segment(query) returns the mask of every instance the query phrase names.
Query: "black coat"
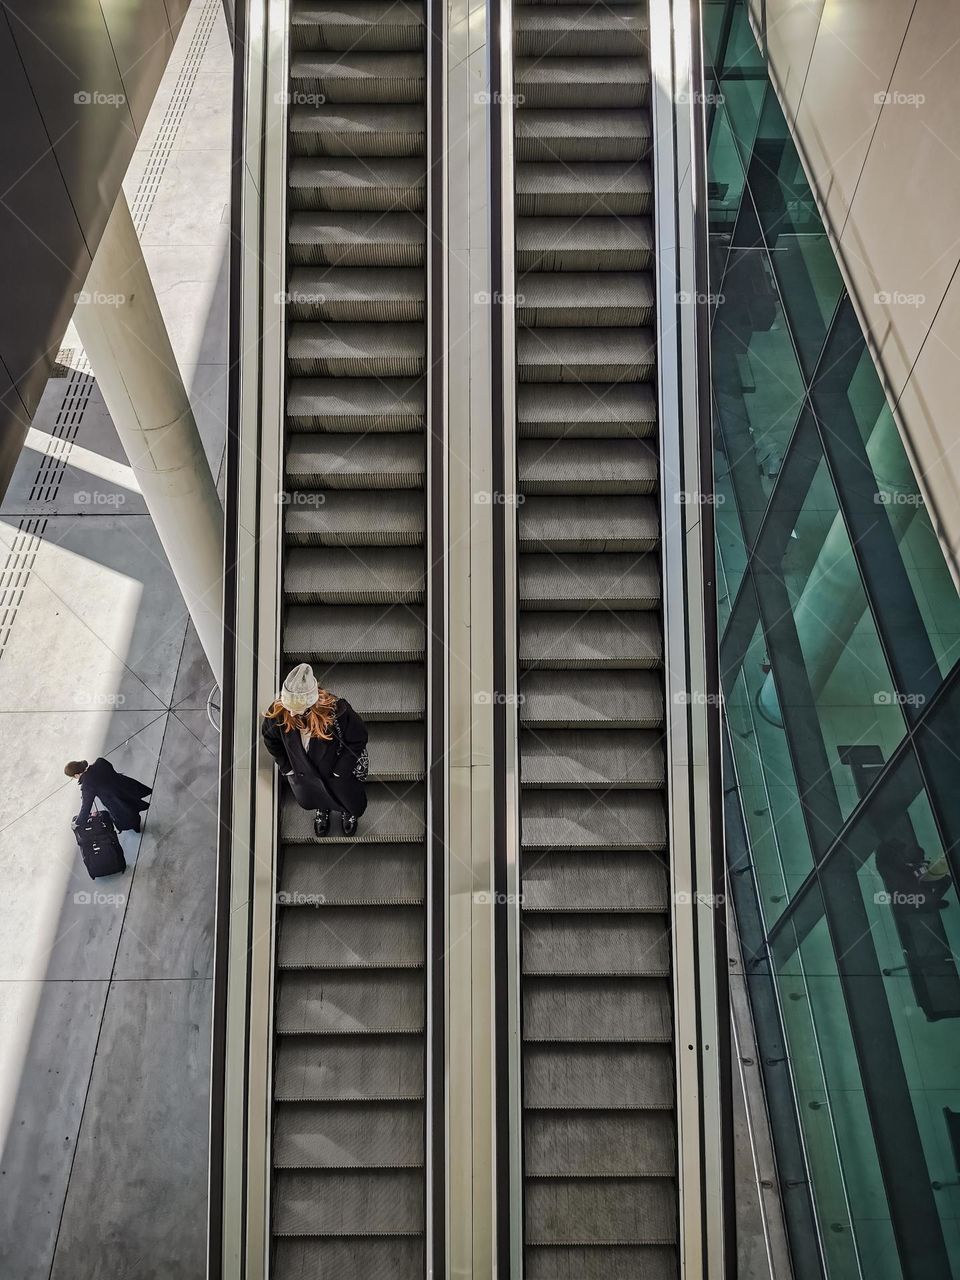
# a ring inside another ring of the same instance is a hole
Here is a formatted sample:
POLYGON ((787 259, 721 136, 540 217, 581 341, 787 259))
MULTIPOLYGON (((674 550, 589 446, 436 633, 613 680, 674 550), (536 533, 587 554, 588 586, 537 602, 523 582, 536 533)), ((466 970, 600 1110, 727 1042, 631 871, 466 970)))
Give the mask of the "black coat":
POLYGON ((363 814, 367 804, 365 791, 367 730, 363 721, 346 700, 341 698, 335 705, 335 720, 329 740, 314 738, 310 740, 308 750, 304 749, 299 730, 286 731, 278 721, 264 718, 261 738, 289 783, 298 804, 305 809, 333 809, 358 816, 363 814))
POLYGON ((94 801, 109 812, 118 830, 140 829, 140 812, 148 807, 149 802, 146 798, 151 794, 152 788, 128 776, 118 773, 106 758, 97 758, 79 778, 82 801, 81 808, 77 818, 77 825, 81 826, 87 821, 94 801))

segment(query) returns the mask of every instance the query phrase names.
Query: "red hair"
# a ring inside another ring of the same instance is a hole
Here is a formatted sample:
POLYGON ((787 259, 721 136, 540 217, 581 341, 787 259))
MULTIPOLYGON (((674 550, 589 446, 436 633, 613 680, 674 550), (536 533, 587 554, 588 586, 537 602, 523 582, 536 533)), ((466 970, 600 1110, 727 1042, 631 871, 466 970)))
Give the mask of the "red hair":
POLYGON ((317 701, 302 714, 294 714, 278 700, 273 702, 265 714, 265 718, 278 721, 286 731, 301 731, 306 730, 311 738, 331 739, 332 735, 331 727, 335 716, 337 697, 328 691, 320 688, 317 701))

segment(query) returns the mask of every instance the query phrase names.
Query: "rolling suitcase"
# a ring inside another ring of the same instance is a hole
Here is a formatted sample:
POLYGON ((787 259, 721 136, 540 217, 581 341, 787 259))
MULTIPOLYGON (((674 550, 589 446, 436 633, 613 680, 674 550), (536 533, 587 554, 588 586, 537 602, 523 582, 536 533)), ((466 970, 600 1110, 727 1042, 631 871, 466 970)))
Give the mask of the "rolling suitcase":
POLYGON ((126 862, 112 818, 104 811, 94 809, 84 825, 74 829, 77 842, 86 868, 91 879, 117 874, 126 871, 126 862))

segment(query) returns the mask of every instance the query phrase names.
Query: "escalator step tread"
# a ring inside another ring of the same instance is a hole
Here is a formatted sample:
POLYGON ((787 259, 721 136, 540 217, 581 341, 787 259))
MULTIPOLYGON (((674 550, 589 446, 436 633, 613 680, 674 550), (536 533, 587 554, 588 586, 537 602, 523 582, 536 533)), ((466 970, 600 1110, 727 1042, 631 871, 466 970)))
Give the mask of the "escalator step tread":
POLYGON ((643 328, 556 328, 520 329, 517 335, 518 377, 525 382, 633 382, 651 378, 655 368, 655 338, 652 330, 643 328))
POLYGON ((385 50, 411 50, 422 48, 424 13, 422 0, 339 0, 321 0, 317 2, 297 0, 291 15, 291 44, 294 49, 328 49, 354 51, 360 49, 385 50))
POLYGON ((653 184, 650 163, 645 160, 594 162, 582 161, 573 165, 550 160, 517 165, 515 183, 518 214, 523 215, 571 215, 575 217, 608 215, 601 220, 611 222, 624 215, 639 215, 649 210, 652 200, 653 184))
POLYGON ((314 846, 292 845, 283 848, 277 901, 296 904, 299 898, 313 899, 325 905, 423 904, 426 883, 423 846, 412 844, 354 846, 345 843, 314 846))
POLYGON ((273 1165, 275 1169, 420 1168, 424 1161, 423 1104, 415 1103, 330 1103, 279 1104, 274 1115, 273 1165))
POLYGON ((537 494, 529 497, 518 509, 518 537, 521 548, 550 548, 557 551, 596 550, 650 550, 657 546, 660 530, 659 503, 650 495, 537 494))
MULTIPOLYGON (((677 1280, 679 1270, 676 1249, 672 1246, 650 1245, 626 1246, 560 1247, 528 1245, 525 1250, 525 1264, 524 1273, 526 1280, 647 1280, 677 1280)), ((295 1280, 309 1280, 306 1276, 297 1276, 295 1280)))
POLYGON ((518 465, 520 488, 525 494, 548 492, 581 493, 647 493, 656 485, 659 470, 657 452, 647 441, 630 438, 594 440, 580 438, 553 440, 521 440, 518 446, 518 465))
POLYGON ((670 1177, 676 1174, 676 1136, 673 1116, 665 1111, 644 1112, 529 1112, 524 1121, 524 1171, 526 1177, 670 1177))
POLYGON ((320 606, 292 606, 287 613, 283 635, 285 658, 294 662, 332 661, 407 662, 423 658, 425 641, 422 609, 398 605, 387 609, 377 606, 346 606, 333 610, 320 606))
POLYGON ((672 1031, 671 995, 668 978, 639 978, 527 977, 523 989, 523 1034, 526 1041, 612 1042, 643 1041, 650 1043, 670 1042, 672 1031))
POLYGON ((381 372, 386 376, 421 375, 425 365, 425 333, 422 325, 414 323, 384 325, 374 324, 330 324, 306 322, 296 322, 289 328, 287 346, 289 367, 299 376, 319 376, 328 371, 334 376, 341 374, 376 376, 381 372))
POLYGON ((291 58, 290 76, 293 84, 292 105, 297 105, 303 100, 296 95, 317 94, 326 102, 357 103, 380 102, 409 104, 423 101, 426 81, 424 53, 420 52, 374 52, 348 51, 296 51, 291 58))
POLYGON ((281 969, 360 969, 413 968, 422 966, 425 959, 425 943, 422 911, 415 907, 341 907, 329 906, 292 906, 283 908, 278 927, 277 965, 281 969))
POLYGON ((287 294, 288 318, 295 320, 322 320, 334 323, 423 323, 425 316, 425 282, 422 270, 414 267, 326 266, 318 267, 294 267, 290 273, 287 294))
POLYGON ((664 698, 660 673, 644 671, 585 671, 573 683, 567 674, 548 669, 533 669, 524 673, 519 684, 523 699, 520 709, 521 725, 571 727, 582 725, 627 725, 655 728, 663 724, 664 698))
POLYGON ((656 667, 662 660, 662 634, 658 618, 651 613, 640 611, 615 612, 608 609, 598 609, 578 616, 563 611, 551 612, 525 611, 521 613, 519 647, 521 665, 573 669, 579 668, 656 667))
POLYGON ((399 1237, 391 1240, 359 1237, 316 1239, 291 1237, 275 1241, 271 1273, 272 1280, 422 1280, 425 1268, 423 1239, 416 1237, 399 1237))
POLYGON ((422 104, 331 103, 314 106, 293 106, 289 113, 289 141, 292 152, 298 156, 404 157, 422 156, 425 148, 426 115, 422 104))
POLYGON ((356 1035, 352 1036, 280 1036, 275 1065, 275 1095, 278 1101, 294 1102, 317 1101, 418 1101, 424 1097, 424 1056, 422 1040, 417 1036, 356 1035))
POLYGON ((548 109, 521 107, 516 112, 515 150, 519 162, 577 162, 581 161, 636 162, 647 156, 652 140, 652 121, 647 107, 630 110, 615 108, 576 108, 548 109))
MULTIPOLYGON (((521 782, 524 787, 588 787, 605 798, 611 788, 662 788, 664 784, 664 750, 662 734, 654 730, 611 728, 600 734, 590 730, 543 729, 522 731, 520 739, 521 782)), ((589 795, 584 797, 584 804, 592 803, 589 795)))
POLYGON ((519 385, 517 391, 518 422, 521 436, 552 437, 647 437, 655 433, 656 425, 656 398, 652 385, 617 383, 579 385, 558 383, 542 385, 519 385))
MULTIPOLYGON (((367 843, 402 843, 424 839, 424 785, 417 783, 373 783, 367 786, 367 809, 360 821, 356 841, 367 843)), ((290 843, 309 844, 318 843, 313 830, 313 814, 299 807, 289 793, 283 796, 281 811, 281 839, 290 843)), ((336 843, 335 823, 331 823, 330 841, 336 843)))
POLYGON ((655 854, 644 851, 597 851, 587 854, 566 850, 533 853, 525 858, 522 873, 523 908, 525 912, 562 911, 648 911, 666 913, 669 909, 669 875, 665 863, 655 854))
POLYGON ((289 199, 294 210, 379 212, 396 211, 422 212, 425 206, 425 177, 422 159, 416 158, 296 157, 291 162, 288 181, 289 199))
MULTIPOLYGON (((327 1052, 322 1039, 350 1034, 369 1037, 384 1036, 388 1033, 413 1033, 422 1031, 424 1026, 424 977, 422 971, 398 970, 372 975, 357 971, 333 971, 323 972, 285 971, 278 974, 276 1024, 286 1058, 288 1093, 296 1074, 296 1062, 307 1063, 327 1052), (307 1037, 311 1043, 304 1048, 302 1058, 290 1045, 302 1037, 307 1037)), ((408 1061, 415 1040, 396 1039, 391 1042, 398 1060, 408 1061)), ((341 1057, 361 1054, 363 1038, 338 1051, 341 1057)), ((328 1095, 308 1092, 294 1096, 317 1097, 328 1095)))
POLYGON ((521 57, 516 60, 514 70, 516 91, 520 102, 529 107, 615 107, 628 108, 643 106, 649 98, 650 70, 645 55, 639 57, 635 56, 572 56, 521 57))
MULTIPOLYGON (((334 488, 323 491, 293 487, 285 493, 284 534, 288 546, 406 547, 422 545, 424 533, 424 502, 422 493, 407 489, 356 491, 334 488)), ((421 562, 423 553, 417 552, 421 562)))
POLYGON ((287 402, 288 422, 294 432, 312 432, 316 430, 356 433, 359 428, 366 432, 422 431, 425 420, 425 387, 422 379, 390 379, 368 378, 346 379, 324 378, 291 379, 287 402))
POLYGON ((665 1109, 672 1107, 674 1099, 674 1068, 671 1047, 664 1044, 555 1044, 524 1041, 524 1105, 537 1110, 593 1109, 612 1110, 665 1109))
POLYGON ((301 547, 288 551, 284 581, 284 596, 287 601, 302 605, 314 603, 339 604, 360 604, 405 602, 414 604, 422 602, 425 594, 423 556, 419 549, 400 547, 301 547))
POLYGON ((670 939, 668 918, 665 913, 582 912, 528 912, 523 917, 524 936, 522 967, 523 974, 556 975, 607 975, 666 976, 670 967, 670 939))
POLYGON ((518 284, 519 295, 517 309, 520 324, 530 327, 568 326, 581 328, 613 325, 638 327, 651 324, 654 318, 654 290, 649 273, 636 271, 606 271, 586 272, 572 271, 532 271, 522 276, 518 284))
POLYGON ((423 487, 425 477, 425 446, 422 436, 413 434, 303 433, 291 437, 285 461, 288 483, 297 487, 341 487, 355 489, 375 488, 394 489, 423 487))
POLYGON ((407 1170, 324 1173, 280 1170, 274 1176, 273 1233, 281 1236, 418 1235, 424 1231, 424 1182, 421 1173, 407 1170))
POLYGON ((645 9, 634 5, 599 4, 595 5, 570 4, 558 5, 525 4, 514 9, 514 52, 517 57, 534 56, 548 58, 575 57, 624 56, 643 53, 647 45, 648 27, 645 9))
POLYGON ((585 797, 580 790, 533 790, 524 794, 521 819, 523 848, 612 849, 660 850, 666 846, 666 828, 663 795, 655 791, 616 791, 606 796, 601 803, 585 797))
POLYGON ((526 1242, 548 1244, 670 1244, 676 1241, 676 1189, 672 1179, 654 1178, 650 1179, 582 1179, 528 1180, 525 1190, 526 1242))
POLYGON ((519 559, 519 591, 522 610, 574 610, 580 612, 598 607, 615 610, 649 610, 659 607, 661 597, 659 564, 656 555, 618 552, 550 553, 525 552, 519 559))
POLYGON ((421 666, 413 664, 377 664, 332 663, 315 665, 315 676, 321 684, 346 698, 363 719, 370 721, 408 720, 413 721, 423 720, 425 705, 425 673, 421 666))

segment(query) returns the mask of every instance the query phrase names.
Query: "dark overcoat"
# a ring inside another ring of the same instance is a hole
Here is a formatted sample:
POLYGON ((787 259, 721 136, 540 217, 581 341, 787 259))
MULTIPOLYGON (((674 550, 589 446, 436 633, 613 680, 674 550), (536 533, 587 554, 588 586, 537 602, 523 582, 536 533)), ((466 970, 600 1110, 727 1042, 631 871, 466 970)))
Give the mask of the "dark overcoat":
POLYGON ((331 727, 331 739, 312 738, 305 751, 299 730, 286 730, 279 721, 263 718, 262 740, 290 785, 297 803, 304 809, 331 809, 359 816, 365 811, 367 801, 365 787, 368 733, 364 722, 345 699, 339 698, 335 707, 335 722, 331 727))
POLYGON ((79 778, 82 801, 80 811, 77 817, 77 825, 82 826, 87 822, 94 801, 109 812, 118 830, 140 830, 140 812, 148 807, 152 788, 131 777, 118 773, 106 758, 96 758, 79 778))

